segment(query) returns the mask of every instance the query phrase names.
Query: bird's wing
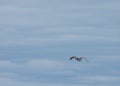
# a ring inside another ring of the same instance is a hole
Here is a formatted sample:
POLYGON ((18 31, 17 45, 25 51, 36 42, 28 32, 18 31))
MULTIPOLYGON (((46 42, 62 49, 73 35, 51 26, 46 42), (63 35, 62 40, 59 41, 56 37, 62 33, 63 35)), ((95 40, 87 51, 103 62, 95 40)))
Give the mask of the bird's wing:
POLYGON ((75 56, 73 56, 69 58, 69 60, 73 59, 74 57, 74 59, 78 57, 75 56))
POLYGON ((74 59, 79 58, 77 56, 73 56, 69 58, 69 60, 73 59, 74 57, 74 59))
POLYGON ((73 56, 68 59, 70 60, 74 58, 74 57, 73 56))
POLYGON ((84 59, 88 62, 88 60, 84 57, 81 58, 84 59))

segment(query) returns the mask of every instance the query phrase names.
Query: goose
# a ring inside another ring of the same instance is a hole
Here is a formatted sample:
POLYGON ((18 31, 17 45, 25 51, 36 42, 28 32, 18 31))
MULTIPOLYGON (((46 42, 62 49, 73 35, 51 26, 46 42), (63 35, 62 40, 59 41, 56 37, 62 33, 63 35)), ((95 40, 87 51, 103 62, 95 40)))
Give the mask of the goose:
POLYGON ((70 60, 74 59, 78 61, 82 61, 82 59, 85 59, 88 63, 88 61, 85 57, 81 57, 73 56, 68 59, 70 60))

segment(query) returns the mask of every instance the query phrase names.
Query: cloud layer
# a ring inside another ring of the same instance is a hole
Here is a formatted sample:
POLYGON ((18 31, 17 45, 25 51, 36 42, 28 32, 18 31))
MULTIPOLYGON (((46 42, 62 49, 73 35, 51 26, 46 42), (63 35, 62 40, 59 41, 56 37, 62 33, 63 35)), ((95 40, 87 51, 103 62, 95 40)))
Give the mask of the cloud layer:
POLYGON ((120 6, 119 4, 120 2, 119 0, 103 0, 99 1, 93 0, 61 0, 17 0, 0 0, 0 86, 81 86, 79 85, 86 86, 119 86, 120 75, 119 70, 120 52, 119 54, 120 48, 120 39, 119 41, 120 33, 120 24, 119 26, 120 18, 119 16, 120 14, 119 10, 120 6), (90 61, 88 63, 84 61, 77 63, 73 60, 69 62, 69 57, 73 55, 84 56, 90 61))

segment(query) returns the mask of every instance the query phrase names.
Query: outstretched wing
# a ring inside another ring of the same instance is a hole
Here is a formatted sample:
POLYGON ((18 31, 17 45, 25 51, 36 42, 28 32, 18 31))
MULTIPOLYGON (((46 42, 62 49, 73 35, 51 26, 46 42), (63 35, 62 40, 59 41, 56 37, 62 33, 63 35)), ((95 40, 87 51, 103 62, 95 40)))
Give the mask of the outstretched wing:
POLYGON ((86 60, 88 63, 88 61, 85 57, 81 57, 81 58, 86 60))
POLYGON ((76 56, 73 56, 68 59, 70 60, 74 58, 75 60, 76 56))
POLYGON ((74 57, 73 56, 68 59, 70 60, 74 58, 74 57))

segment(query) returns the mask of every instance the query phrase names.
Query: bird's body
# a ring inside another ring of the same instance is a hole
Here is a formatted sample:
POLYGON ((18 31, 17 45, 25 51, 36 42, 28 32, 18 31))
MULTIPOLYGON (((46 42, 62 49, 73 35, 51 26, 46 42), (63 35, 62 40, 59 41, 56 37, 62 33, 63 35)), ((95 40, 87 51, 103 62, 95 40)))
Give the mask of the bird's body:
POLYGON ((81 57, 73 56, 68 59, 70 60, 74 59, 78 61, 82 61, 82 59, 85 59, 88 63, 88 61, 85 57, 81 57))

